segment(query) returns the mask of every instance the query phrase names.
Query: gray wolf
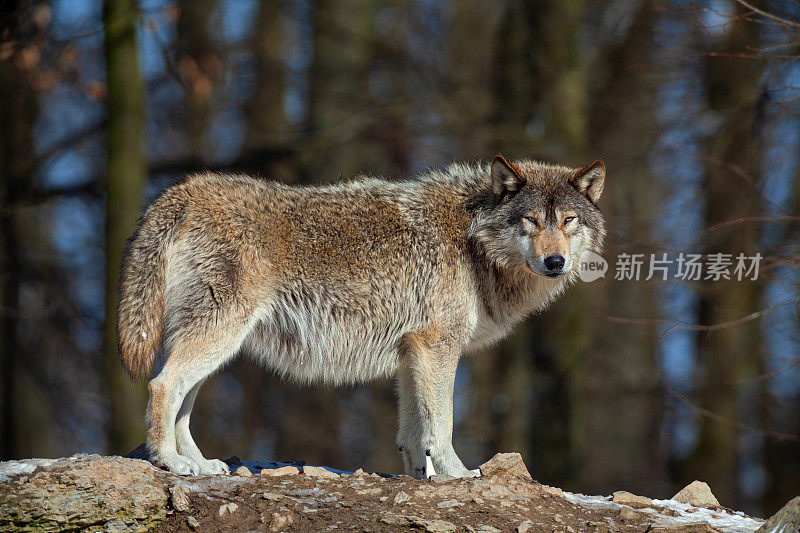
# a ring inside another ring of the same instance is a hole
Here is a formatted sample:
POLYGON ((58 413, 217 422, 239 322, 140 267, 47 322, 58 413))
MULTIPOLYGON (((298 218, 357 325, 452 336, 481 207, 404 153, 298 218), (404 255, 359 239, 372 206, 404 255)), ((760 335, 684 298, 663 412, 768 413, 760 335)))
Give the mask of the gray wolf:
POLYGON ((228 474, 223 461, 206 459, 193 441, 188 427, 193 404, 203 381, 239 354, 248 355, 283 377, 300 383, 323 382, 334 386, 394 376, 399 394, 399 430, 397 440, 407 474, 421 478, 436 473, 457 477, 478 475, 465 467, 452 446, 453 385, 459 357, 503 338, 521 319, 546 307, 577 277, 578 256, 585 250, 600 251, 606 224, 597 203, 604 186, 605 168, 601 160, 579 169, 524 160, 510 162, 499 155, 490 163, 454 164, 407 181, 361 179, 336 185, 295 187, 239 175, 197 174, 166 190, 146 210, 127 245, 122 265, 117 326, 122 363, 133 377, 149 378, 148 448, 155 463, 179 474, 228 474))

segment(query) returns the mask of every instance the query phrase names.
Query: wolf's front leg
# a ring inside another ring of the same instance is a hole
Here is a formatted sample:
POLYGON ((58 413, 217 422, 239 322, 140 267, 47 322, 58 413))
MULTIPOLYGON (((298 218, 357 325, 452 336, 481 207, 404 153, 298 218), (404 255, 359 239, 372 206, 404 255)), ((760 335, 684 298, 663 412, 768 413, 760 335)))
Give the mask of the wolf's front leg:
POLYGON ((467 470, 455 452, 452 445, 453 409, 453 387, 459 355, 457 351, 448 349, 434 341, 430 341, 420 334, 406 342, 406 364, 398 375, 399 405, 399 429, 397 443, 403 456, 406 474, 419 478, 424 478, 437 474, 459 477, 476 477, 479 471, 467 470))

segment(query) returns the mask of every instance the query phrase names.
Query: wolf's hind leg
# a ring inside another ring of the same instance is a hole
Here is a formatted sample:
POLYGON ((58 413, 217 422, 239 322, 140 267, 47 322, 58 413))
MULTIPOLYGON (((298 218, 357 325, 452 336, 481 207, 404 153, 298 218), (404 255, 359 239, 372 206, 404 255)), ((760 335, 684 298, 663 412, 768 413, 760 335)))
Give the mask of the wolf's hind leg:
POLYGON ((205 459, 201 452, 194 441, 190 432, 190 417, 198 392, 204 381, 200 381, 194 386, 186 396, 181 406, 176 419, 175 428, 177 451, 180 455, 196 461, 200 459, 205 459))
POLYGON ((182 456, 190 459, 197 463, 202 474, 228 474, 230 471, 228 466, 223 462, 217 459, 206 459, 193 440, 190 430, 190 418, 196 397, 205 379, 195 385, 186 396, 180 409, 176 420, 175 429, 177 449, 178 454, 182 456))
MULTIPOLYGON (((150 395, 147 417, 148 425, 148 448, 155 463, 177 473, 187 475, 225 473, 229 470, 223 462, 205 460, 201 454, 190 457, 178 453, 176 424, 179 412, 194 389, 221 366, 232 358, 238 350, 242 337, 241 332, 232 327, 226 331, 223 324, 218 324, 214 329, 199 335, 175 335, 164 366, 157 376, 148 384, 150 395)), ((186 406, 181 419, 181 447, 189 446, 187 440, 189 415, 193 402, 193 398, 186 406)), ((190 453, 195 451, 188 447, 190 453)))
POLYGON ((430 342, 425 336, 412 333, 404 351, 405 365, 398 374, 399 408, 399 429, 397 442, 402 452, 406 473, 418 478, 425 478, 435 473, 456 477, 475 477, 477 472, 465 468, 452 447, 453 403, 453 388, 459 353, 434 340, 430 342))

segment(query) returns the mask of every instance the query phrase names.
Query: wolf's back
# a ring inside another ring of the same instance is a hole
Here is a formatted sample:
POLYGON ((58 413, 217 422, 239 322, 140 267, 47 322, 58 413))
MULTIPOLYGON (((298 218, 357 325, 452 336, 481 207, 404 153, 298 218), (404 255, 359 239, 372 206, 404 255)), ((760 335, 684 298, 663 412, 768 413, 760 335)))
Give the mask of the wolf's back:
POLYGON ((167 247, 172 238, 173 231, 184 212, 184 205, 173 190, 169 190, 154 202, 140 219, 137 229, 127 241, 121 266, 117 315, 117 329, 118 347, 124 367, 133 378, 149 378, 155 362, 156 353, 161 346, 164 322, 164 301, 166 258, 167 247))

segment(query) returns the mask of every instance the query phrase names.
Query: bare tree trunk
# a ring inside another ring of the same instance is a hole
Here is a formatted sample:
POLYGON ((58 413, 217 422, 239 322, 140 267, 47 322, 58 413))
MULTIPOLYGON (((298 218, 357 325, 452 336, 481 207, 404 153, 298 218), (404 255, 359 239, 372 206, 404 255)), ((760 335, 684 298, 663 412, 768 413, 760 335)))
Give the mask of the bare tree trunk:
MULTIPOLYGON (((724 57, 707 60, 705 81, 709 108, 723 118, 719 129, 708 145, 704 180, 705 194, 705 227, 740 217, 756 215, 762 210, 759 189, 759 132, 762 118, 759 114, 760 61, 738 61, 724 57)), ((736 425, 743 413, 739 406, 746 388, 738 386, 735 380, 758 374, 760 337, 758 320, 714 332, 700 333, 697 338, 698 357, 704 379, 699 388, 701 407, 729 421, 725 423, 706 417, 701 418, 698 444, 689 461, 691 477, 708 481, 722 504, 731 507, 742 504, 743 497, 739 482, 739 431, 736 425)), ((761 300, 762 283, 731 280, 702 282, 699 319, 702 324, 713 324, 740 317, 757 309, 761 300)), ((707 233, 705 252, 754 255, 758 248, 758 227, 753 224, 744 224, 707 233)), ((719 54, 737 53, 758 45, 758 25, 747 20, 742 9, 737 9, 737 16, 732 18, 719 54)))
POLYGON ((103 345, 104 372, 110 398, 110 422, 108 430, 108 449, 114 453, 124 453, 141 443, 144 437, 144 401, 143 388, 132 384, 121 367, 117 347, 115 316, 118 300, 119 269, 125 242, 134 230, 140 212, 146 177, 146 163, 142 152, 141 139, 144 117, 144 92, 140 74, 135 35, 138 17, 138 10, 136 0, 106 0, 104 4, 108 93, 108 169, 105 186, 107 205, 105 231, 106 249, 105 302, 106 318, 104 326, 103 345))
MULTIPOLYGON (((671 496, 663 454, 659 452, 663 406, 663 395, 656 358, 656 325, 624 325, 607 322, 589 309, 583 320, 593 324, 590 344, 586 350, 579 375, 574 375, 573 386, 578 388, 580 415, 576 437, 580 443, 581 490, 605 493, 621 486, 640 493, 651 493, 665 497, 671 496)), ((613 267, 619 231, 624 231, 623 239, 636 243, 654 243, 653 213, 659 212, 659 183, 650 170, 649 158, 657 135, 654 112, 659 72, 649 63, 652 56, 652 36, 658 12, 654 1, 644 0, 631 10, 632 23, 622 41, 600 52, 599 58, 587 77, 593 86, 587 151, 587 161, 601 156, 609 168, 610 180, 602 201, 613 227, 605 255, 613 267)), ((613 280, 613 270, 607 274, 607 282, 584 285, 584 298, 608 315, 647 318, 655 316, 656 284, 639 281, 613 280)))
POLYGON ((537 112, 545 133, 539 142, 539 150, 544 152, 544 157, 561 160, 572 159, 583 154, 588 138, 589 115, 588 108, 587 63, 581 55, 578 43, 578 35, 586 8, 583 0, 568 0, 557 2, 543 0, 521 3, 531 39, 530 54, 533 81, 539 104, 537 112))
POLYGON ((306 156, 307 169, 311 178, 332 180, 338 177, 351 177, 367 170, 379 168, 382 158, 381 150, 376 148, 373 137, 365 135, 375 118, 364 111, 370 108, 370 73, 375 45, 374 24, 375 0, 355 0, 351 2, 316 0, 314 17, 313 56, 310 73, 308 127, 309 141, 306 156))
POLYGON ((179 3, 181 8, 177 28, 178 39, 176 44, 179 68, 188 88, 185 101, 186 106, 183 120, 188 138, 191 158, 201 164, 207 160, 209 149, 206 145, 204 136, 211 114, 211 106, 210 101, 218 72, 221 67, 212 46, 208 31, 209 19, 216 3, 215 0, 183 0, 179 3))
POLYGON ((255 49, 257 85, 255 93, 248 106, 249 126, 247 143, 249 147, 261 150, 265 153, 273 154, 273 157, 264 157, 253 170, 271 178, 287 183, 296 182, 298 170, 296 162, 291 157, 293 143, 298 141, 284 110, 284 97, 286 93, 286 79, 283 55, 287 39, 286 26, 281 19, 281 8, 283 3, 277 0, 261 0, 259 7, 255 36, 255 49))
POLYGON ((454 156, 458 159, 484 157, 489 144, 493 141, 494 135, 486 125, 496 108, 495 95, 492 89, 492 81, 488 75, 492 70, 491 65, 495 57, 493 47, 488 45, 496 40, 497 23, 486 15, 486 3, 478 0, 465 0, 449 3, 449 15, 447 41, 448 51, 447 58, 448 64, 447 79, 452 85, 451 94, 440 100, 439 112, 449 126, 447 134, 460 142, 454 156))
MULTIPOLYGON (((30 186, 33 166, 33 150, 32 127, 36 113, 36 96, 29 82, 29 74, 18 67, 19 56, 15 53, 0 62, 0 163, 0 393, 0 460, 24 456, 27 452, 22 441, 24 437, 19 431, 22 420, 19 415, 25 407, 19 386, 19 364, 22 348, 18 333, 20 283, 23 274, 21 232, 17 211, 30 186)), ((0 7, 0 35, 8 35, 4 26, 8 22, 8 31, 21 34, 30 24, 28 10, 23 8, 22 2, 5 2, 0 7)))

